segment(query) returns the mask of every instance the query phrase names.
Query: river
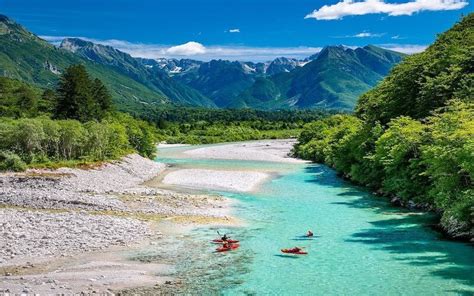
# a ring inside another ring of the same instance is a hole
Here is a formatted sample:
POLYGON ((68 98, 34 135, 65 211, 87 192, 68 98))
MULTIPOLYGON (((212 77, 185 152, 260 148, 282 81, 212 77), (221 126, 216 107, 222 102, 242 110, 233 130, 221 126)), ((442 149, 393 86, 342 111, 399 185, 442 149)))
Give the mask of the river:
POLYGON ((374 196, 362 188, 354 186, 339 178, 334 171, 323 165, 311 164, 289 164, 236 160, 217 160, 193 159, 177 155, 190 147, 161 149, 158 160, 172 165, 176 168, 249 169, 270 169, 278 172, 278 176, 264 183, 257 191, 250 193, 216 192, 237 201, 233 214, 247 222, 245 226, 219 230, 231 232, 234 238, 242 240, 239 250, 227 253, 213 253, 215 247, 208 242, 216 236, 214 228, 200 228, 193 230, 190 236, 190 249, 185 258, 177 268, 185 285, 182 292, 199 294, 250 295, 436 295, 444 294, 461 295, 474 295, 474 248, 468 244, 445 240, 429 227, 435 220, 431 215, 392 207, 386 200, 374 196), (278 250, 294 246, 304 247, 310 254, 303 256, 285 256, 278 250), (310 228, 317 236, 311 240, 300 238, 310 228))

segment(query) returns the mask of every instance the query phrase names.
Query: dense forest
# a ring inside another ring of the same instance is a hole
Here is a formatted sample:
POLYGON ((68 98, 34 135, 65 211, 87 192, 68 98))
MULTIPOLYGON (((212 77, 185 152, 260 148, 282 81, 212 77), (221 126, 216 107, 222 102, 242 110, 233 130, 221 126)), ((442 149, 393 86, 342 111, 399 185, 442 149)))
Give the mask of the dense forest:
POLYGON ((408 57, 400 64, 376 87, 362 96, 358 103, 356 115, 335 115, 306 125, 299 138, 299 143, 295 148, 295 153, 303 158, 328 164, 346 177, 357 183, 368 186, 402 204, 432 209, 442 213, 441 225, 452 236, 462 238, 473 237, 474 181, 474 27, 474 14, 470 14, 448 31, 438 37, 437 41, 425 51, 408 57))
POLYGON ((155 124, 159 129, 161 139, 169 143, 207 144, 212 143, 238 141, 262 139, 288 138, 297 137, 306 123, 322 118, 335 113, 334 111, 314 110, 300 110, 291 111, 287 110, 271 111, 262 111, 250 109, 209 109, 186 107, 180 107, 176 107, 149 109, 141 113, 136 113, 135 115, 155 124))

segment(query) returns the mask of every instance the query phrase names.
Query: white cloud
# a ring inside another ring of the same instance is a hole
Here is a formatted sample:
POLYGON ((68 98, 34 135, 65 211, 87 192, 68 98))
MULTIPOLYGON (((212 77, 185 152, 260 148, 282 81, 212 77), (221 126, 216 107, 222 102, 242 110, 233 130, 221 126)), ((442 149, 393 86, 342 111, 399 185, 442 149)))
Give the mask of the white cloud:
MULTIPOLYGON (((74 37, 96 43, 111 46, 127 53, 135 57, 154 58, 190 58, 207 61, 214 59, 221 59, 247 61, 268 61, 282 56, 301 59, 305 58, 320 51, 321 47, 310 47, 306 46, 294 47, 257 47, 217 45, 205 46, 196 42, 190 42, 180 45, 145 44, 141 43, 136 43, 120 40, 100 40, 84 37, 74 37)), ((75 38, 71 36, 39 36, 52 43, 58 45, 64 38, 75 38)))
POLYGON ((368 38, 381 37, 385 34, 383 33, 374 33, 366 32, 363 32, 356 34, 349 37, 360 38, 368 38))
POLYGON ((206 48, 201 44, 197 42, 192 41, 181 45, 173 46, 167 49, 166 48, 166 53, 171 55, 186 56, 201 55, 206 53, 206 48))
POLYGON ((395 35, 390 38, 396 40, 406 39, 406 38, 399 35, 395 35))
POLYGON ((332 38, 372 38, 381 37, 385 35, 387 33, 373 33, 364 31, 356 34, 351 35, 335 36, 330 37, 332 38))
POLYGON ((376 46, 391 50, 408 54, 412 54, 417 53, 424 51, 427 47, 426 45, 403 44, 402 44, 380 44, 376 46))
POLYGON ((391 16, 410 15, 422 11, 458 10, 468 5, 467 0, 416 0, 403 3, 387 3, 383 0, 366 0, 362 1, 344 0, 332 5, 325 5, 318 10, 314 10, 313 12, 305 16, 305 18, 314 18, 318 20, 336 20, 341 19, 346 16, 356 15, 377 14, 387 14, 391 16))
POLYGON ((240 29, 238 28, 234 29, 231 29, 227 32, 232 33, 240 33, 240 29))
MULTIPOLYGON (((71 36, 51 36, 43 35, 38 37, 42 38, 42 39, 54 44, 57 44, 61 43, 62 40, 66 38, 75 38, 71 36)), ((76 37, 79 38, 86 40, 85 39, 85 38, 80 37, 76 37)))

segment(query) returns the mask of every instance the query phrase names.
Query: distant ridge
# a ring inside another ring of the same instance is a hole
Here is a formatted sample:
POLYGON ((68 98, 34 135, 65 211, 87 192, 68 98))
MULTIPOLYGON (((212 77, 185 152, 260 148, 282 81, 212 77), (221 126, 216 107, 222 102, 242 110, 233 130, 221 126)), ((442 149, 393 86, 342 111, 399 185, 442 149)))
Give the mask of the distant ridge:
POLYGON ((341 46, 330 46, 326 47, 308 63, 302 67, 296 68, 292 72, 279 74, 266 78, 259 79, 248 89, 241 93, 235 103, 243 107, 262 108, 266 109, 277 108, 325 108, 353 110, 359 96, 377 84, 390 70, 393 66, 401 61, 405 55, 371 45, 365 47, 353 49, 341 46))
POLYGON ((152 90, 165 96, 173 103, 205 107, 215 107, 214 103, 197 91, 170 78, 167 73, 158 67, 148 67, 139 59, 134 58, 128 54, 109 46, 94 43, 76 38, 66 38, 60 43, 60 48, 67 50, 83 58, 112 68, 116 71, 127 76, 144 85, 152 90))

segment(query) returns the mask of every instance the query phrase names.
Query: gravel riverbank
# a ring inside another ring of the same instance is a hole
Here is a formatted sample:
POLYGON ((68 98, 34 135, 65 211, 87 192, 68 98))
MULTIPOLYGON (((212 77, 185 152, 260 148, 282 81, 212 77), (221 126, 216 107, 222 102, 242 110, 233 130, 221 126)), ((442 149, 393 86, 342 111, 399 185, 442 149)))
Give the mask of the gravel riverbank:
POLYGON ((187 194, 147 186, 145 182, 164 172, 166 166, 137 155, 129 155, 121 160, 88 170, 65 168, 54 170, 29 170, 23 173, 0 173, 0 295, 7 293, 17 294, 26 293, 56 294, 61 293, 111 293, 110 286, 120 289, 158 284, 170 279, 169 274, 170 267, 154 266, 130 259, 131 254, 140 252, 151 245, 165 244, 169 238, 163 236, 160 222, 170 220, 182 223, 205 222, 226 223, 232 220, 228 216, 229 202, 218 196, 187 194), (79 267, 80 272, 73 276, 79 267))
POLYGON ((285 139, 283 140, 265 140, 234 143, 191 149, 185 152, 189 157, 205 159, 220 159, 260 161, 265 161, 285 163, 304 163, 306 161, 288 156, 297 140, 294 139, 285 139))

